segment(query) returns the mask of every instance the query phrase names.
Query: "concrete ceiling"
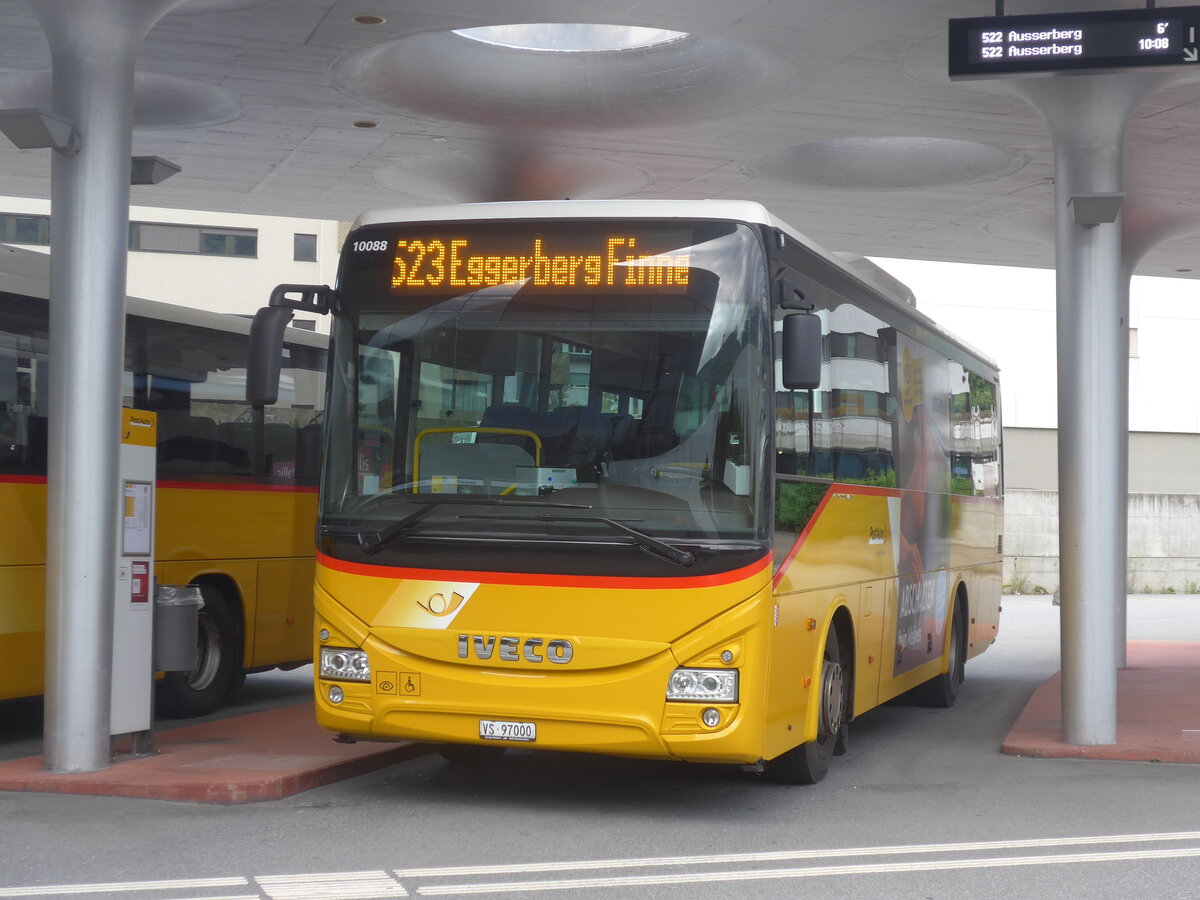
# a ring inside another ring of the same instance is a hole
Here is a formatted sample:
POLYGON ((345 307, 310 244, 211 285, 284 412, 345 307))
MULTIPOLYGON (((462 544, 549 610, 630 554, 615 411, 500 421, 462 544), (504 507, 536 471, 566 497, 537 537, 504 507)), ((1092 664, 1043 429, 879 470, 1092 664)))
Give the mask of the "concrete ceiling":
MULTIPOLYGON (((182 173, 157 186, 133 188, 134 204, 349 220, 365 208, 476 200, 575 197, 756 199, 830 249, 879 256, 1032 266, 1052 266, 1053 159, 1047 131, 1037 112, 993 81, 950 82, 945 74, 947 18, 993 14, 994 0, 574 0, 191 0, 158 23, 143 44, 135 90, 135 154, 162 156, 182 166, 182 173), (504 47, 458 35, 455 30, 521 23, 581 23, 670 29, 687 37, 619 51, 562 53, 504 47)), ((1143 102, 1126 139, 1126 228, 1155 243, 1137 272, 1170 276, 1200 266, 1200 83, 1180 66, 1178 79, 1143 102)), ((40 27, 26 3, 0 2, 0 108, 50 105, 49 55, 40 27)), ((0 143, 0 195, 48 197, 49 154, 0 143)), ((1110 0, 1006 0, 1008 15, 1141 5, 1110 0)))

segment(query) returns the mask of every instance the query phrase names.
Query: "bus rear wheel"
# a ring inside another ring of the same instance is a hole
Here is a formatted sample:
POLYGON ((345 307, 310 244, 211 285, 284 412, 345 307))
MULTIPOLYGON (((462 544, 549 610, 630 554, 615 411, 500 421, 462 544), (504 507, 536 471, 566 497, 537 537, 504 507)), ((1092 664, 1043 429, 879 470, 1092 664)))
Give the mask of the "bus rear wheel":
POLYGON ((228 694, 239 682, 242 675, 240 663, 241 651, 236 624, 236 608, 219 589, 211 585, 200 585, 204 603, 198 614, 197 627, 197 664, 190 672, 167 672, 159 682, 157 694, 158 711, 167 717, 188 718, 206 715, 215 711, 228 694))
POLYGON ((947 672, 938 675, 921 685, 915 689, 915 698, 920 705, 929 708, 949 708, 954 705, 961 685, 965 679, 966 643, 967 628, 966 621, 966 604, 960 596, 956 601, 953 614, 950 619, 950 633, 947 637, 949 657, 947 672))
POLYGON ((832 758, 845 742, 845 729, 849 706, 848 683, 841 665, 841 655, 837 632, 831 629, 825 644, 819 695, 818 733, 815 740, 800 745, 765 763, 765 775, 772 780, 784 783, 809 785, 818 783, 825 777, 832 758))

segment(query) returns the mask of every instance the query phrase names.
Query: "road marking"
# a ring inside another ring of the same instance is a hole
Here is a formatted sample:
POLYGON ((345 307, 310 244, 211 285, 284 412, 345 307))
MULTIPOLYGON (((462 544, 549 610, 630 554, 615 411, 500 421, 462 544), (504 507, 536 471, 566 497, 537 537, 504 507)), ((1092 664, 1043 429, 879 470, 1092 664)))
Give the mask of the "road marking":
MULTIPOLYGON (((537 873, 619 870, 641 868, 684 867, 834 859, 847 857, 910 856, 933 854, 976 854, 987 851, 1052 849, 1065 847, 1190 841, 1200 843, 1200 831, 927 844, 688 856, 635 858, 473 866, 460 866, 304 874, 118 882, 11 887, 0 887, 0 899, 81 895, 257 887, 263 893, 179 898, 170 900, 262 900, 264 895, 269 900, 366 900, 410 896, 398 879, 537 873)), ((825 877, 963 869, 1002 868, 1123 861, 1143 861, 1200 857, 1200 846, 1157 849, 893 861, 733 871, 702 871, 480 883, 430 885, 414 889, 421 896, 530 892, 825 877)))
POLYGON ((34 886, 5 888, 0 886, 0 898, 28 897, 101 893, 136 892, 142 891, 196 889, 215 887, 240 887, 249 885, 249 879, 242 877, 228 877, 226 878, 211 878, 87 884, 34 886))
POLYGON ((255 876, 254 880, 272 900, 367 900, 371 898, 408 897, 407 891, 384 870, 371 871, 273 876, 255 876))
POLYGON ((527 893, 543 891, 633 887, 770 880, 873 874, 892 874, 914 872, 1017 867, 1200 857, 1200 847, 1155 850, 951 860, 934 860, 841 866, 811 867, 725 872, 707 872, 534 881, 432 886, 416 890, 421 896, 439 896, 494 893, 527 893))
POLYGON ((393 873, 400 878, 439 877, 450 876, 610 869, 790 861, 868 856, 987 851, 1072 846, 1195 840, 1200 840, 1200 831, 1177 832, 979 842, 907 845, 792 851, 780 851, 693 856, 660 857, 517 864, 396 869, 393 873))

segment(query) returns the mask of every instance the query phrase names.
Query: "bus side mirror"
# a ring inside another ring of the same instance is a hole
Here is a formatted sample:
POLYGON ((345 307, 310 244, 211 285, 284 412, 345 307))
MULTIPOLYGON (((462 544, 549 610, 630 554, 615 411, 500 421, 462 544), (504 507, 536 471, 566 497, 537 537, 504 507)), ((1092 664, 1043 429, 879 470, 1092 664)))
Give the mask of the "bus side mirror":
POLYGON ((822 345, 821 318, 812 314, 793 314, 783 318, 781 353, 783 386, 790 390, 807 390, 819 388, 821 381, 822 345))
POLYGON ((246 401, 253 406, 272 405, 277 402, 282 360, 282 352, 284 331, 295 315, 291 309, 275 306, 269 306, 257 310, 251 325, 249 352, 246 380, 246 401))
POLYGON ((251 406, 272 405, 277 402, 281 369, 284 331, 294 316, 294 309, 323 315, 330 311, 333 290, 325 285, 280 284, 272 290, 268 305, 257 312, 252 322, 249 339, 249 356, 246 380, 246 400, 251 406))

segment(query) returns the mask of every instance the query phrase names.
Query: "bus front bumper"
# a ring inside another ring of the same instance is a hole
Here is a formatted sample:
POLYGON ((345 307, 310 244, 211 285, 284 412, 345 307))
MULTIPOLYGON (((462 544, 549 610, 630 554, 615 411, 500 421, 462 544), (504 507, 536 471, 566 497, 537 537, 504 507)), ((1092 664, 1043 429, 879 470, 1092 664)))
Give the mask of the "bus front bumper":
MULTIPOLYGON (((319 665, 314 679, 317 723, 332 732, 364 740, 470 744, 606 754, 619 756, 739 764, 756 763, 761 757, 762 726, 742 703, 666 701, 666 687, 679 663, 668 647, 640 662, 596 670, 537 672, 455 664, 406 654, 371 635, 362 645, 370 660, 370 682, 354 682, 321 677, 319 665)), ((739 669, 741 691, 758 689, 753 673, 739 669)), ((337 630, 318 615, 317 630, 327 629, 337 640, 337 630)))

